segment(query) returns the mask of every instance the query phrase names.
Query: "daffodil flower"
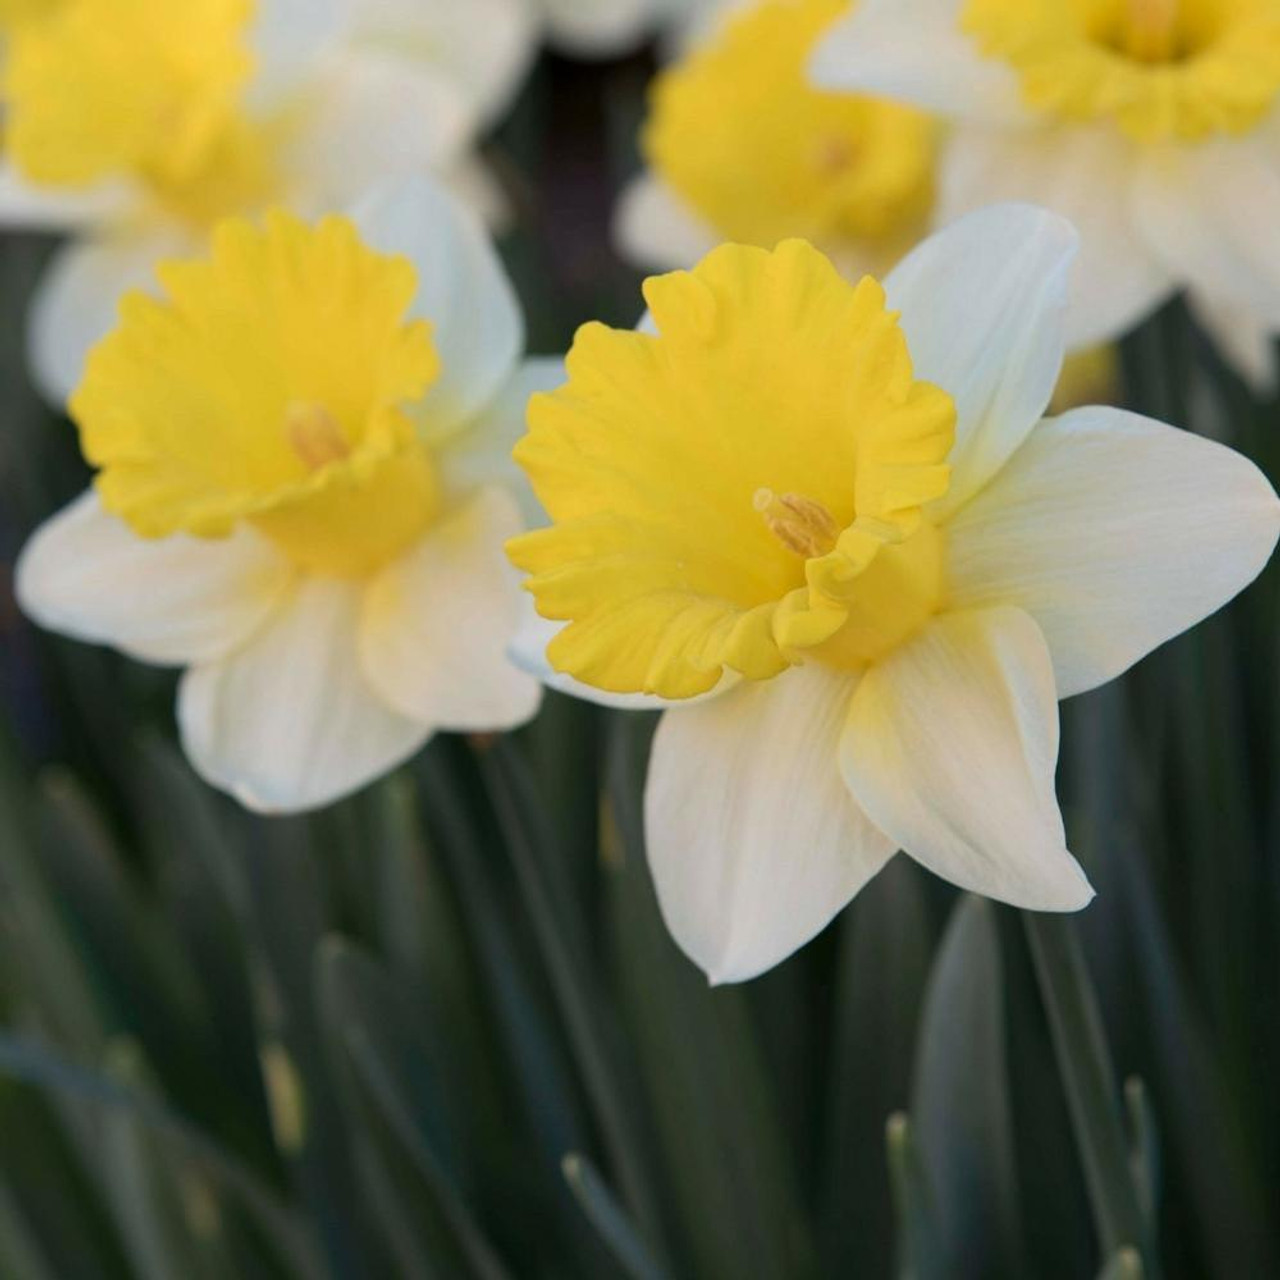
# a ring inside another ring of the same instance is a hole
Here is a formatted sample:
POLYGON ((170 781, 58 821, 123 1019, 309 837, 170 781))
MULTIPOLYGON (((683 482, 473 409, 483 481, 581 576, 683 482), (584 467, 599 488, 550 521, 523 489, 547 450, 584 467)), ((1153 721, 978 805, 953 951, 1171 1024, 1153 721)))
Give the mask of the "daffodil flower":
POLYGON ((88 233, 57 256, 34 304, 30 340, 32 368, 49 400, 61 406, 80 379, 86 352, 113 324, 118 300, 127 288, 149 286, 157 260, 197 252, 217 220, 279 205, 310 215, 346 207, 375 185, 424 172, 441 174, 488 200, 488 187, 471 151, 479 130, 505 108, 534 49, 537 26, 520 0, 262 0, 50 0, 48 16, 12 26, 4 74, 5 164, 0 173, 0 225, 56 228, 88 233))
POLYGON ((696 269, 647 281, 652 320, 636 334, 587 325, 568 359, 568 385, 531 400, 529 432, 515 451, 553 523, 509 545, 541 615, 557 627, 543 659, 559 684, 593 697, 669 706, 656 734, 645 803, 649 855, 665 918, 680 945, 717 982, 747 979, 780 961, 821 929, 899 850, 963 888, 1037 911, 1081 909, 1093 893, 1067 846, 1054 788, 1060 699, 1098 686, 1229 600, 1262 570, 1280 533, 1280 501, 1247 459, 1205 439, 1120 410, 1093 407, 1042 420, 1063 361, 1063 314, 1077 234, 1062 218, 1028 206, 1000 206, 968 217, 911 253, 884 282, 849 282, 808 243, 715 249, 696 269))
POLYGON ((617 237, 623 254, 645 268, 687 268, 725 240, 769 248, 790 235, 807 238, 835 260, 850 278, 886 272, 926 229, 933 196, 937 128, 926 113, 885 100, 816 90, 808 81, 808 64, 823 35, 851 8, 849 0, 756 0, 729 13, 657 78, 640 144, 648 169, 624 194, 618 210, 617 237))
POLYGON ((1027 200, 1052 208, 1075 222, 1084 240, 1067 331, 1070 346, 1084 345, 1120 335, 1178 290, 1188 290, 1191 304, 1237 364, 1257 381, 1272 371, 1262 334, 1280 332, 1280 31, 1280 2, 1264 0, 864 0, 822 44, 812 66, 815 82, 829 89, 880 94, 941 113, 952 125, 940 180, 938 222, 996 200, 1027 200))
POLYGON ((504 485, 529 392, 559 376, 560 362, 520 364, 524 328, 515 298, 482 227, 438 188, 419 179, 371 197, 351 214, 309 224, 286 212, 218 224, 210 257, 160 267, 161 295, 127 294, 118 327, 95 349, 71 406, 86 457, 98 471, 94 488, 38 531, 19 558, 16 591, 23 609, 43 626, 155 663, 185 667, 177 709, 184 748, 200 773, 256 810, 297 811, 342 797, 411 755, 437 730, 494 731, 518 725, 536 713, 540 686, 505 660, 521 611, 520 593, 501 546, 523 526, 514 491, 504 485))

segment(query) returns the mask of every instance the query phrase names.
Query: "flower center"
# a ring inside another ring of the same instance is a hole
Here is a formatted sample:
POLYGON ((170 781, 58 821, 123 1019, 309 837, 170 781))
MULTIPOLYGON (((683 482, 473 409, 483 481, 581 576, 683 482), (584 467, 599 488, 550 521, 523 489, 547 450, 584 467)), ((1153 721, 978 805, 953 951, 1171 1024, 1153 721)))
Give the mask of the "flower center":
POLYGON ((835 519, 821 503, 797 494, 777 495, 765 486, 757 491, 753 500, 754 509, 760 513, 770 532, 788 549, 807 559, 829 554, 834 548, 840 531, 835 519))
POLYGON ((112 178, 130 178, 154 189, 162 201, 203 222, 269 194, 268 143, 243 117, 239 102, 253 66, 246 33, 254 12, 251 0, 63 0, 43 20, 19 23, 13 31, 4 78, 7 111, 6 146, 18 170, 31 181, 47 186, 81 187, 112 178))
POLYGON ((986 55, 1007 60, 1019 73, 1025 100, 1033 109, 1065 121, 1112 120, 1129 136, 1140 142, 1198 141, 1215 134, 1242 134, 1254 129, 1268 113, 1280 91, 1280 0, 967 0, 960 22, 986 55))
POLYGON ((104 504, 145 537, 224 536, 245 520, 276 541, 300 567, 319 573, 350 577, 370 572, 414 541, 439 510, 439 485, 434 462, 406 410, 422 398, 440 371, 427 322, 407 318, 418 284, 408 260, 379 254, 364 245, 351 221, 333 216, 312 227, 285 213, 272 212, 262 227, 238 218, 219 224, 208 261, 169 263, 159 268, 165 298, 130 293, 122 302, 120 326, 94 350, 71 407, 104 504))
POLYGON ((783 238, 797 234, 833 248, 848 240, 884 242, 887 259, 919 231, 931 204, 935 133, 927 117, 913 109, 868 98, 817 91, 807 81, 807 63, 822 34, 851 8, 850 0, 762 0, 730 21, 711 40, 659 77, 642 143, 650 167, 724 238, 771 248, 783 238))
POLYGON ((1153 63, 1174 61, 1179 53, 1178 45, 1180 0, 1128 0, 1123 19, 1123 37, 1121 51, 1136 60, 1153 63))
POLYGON ((659 335, 617 332, 596 324, 581 331, 568 361, 569 385, 530 404, 530 432, 516 450, 554 524, 509 546, 544 616, 568 622, 548 651, 557 668, 604 690, 689 698, 714 686, 726 668, 758 680, 810 659, 852 668, 867 664, 907 638, 938 608, 943 589, 940 541, 924 510, 947 489, 955 410, 949 395, 914 378, 906 340, 876 281, 847 284, 828 260, 805 242, 788 241, 773 252, 730 244, 712 253, 696 269, 648 281, 644 289, 659 335))

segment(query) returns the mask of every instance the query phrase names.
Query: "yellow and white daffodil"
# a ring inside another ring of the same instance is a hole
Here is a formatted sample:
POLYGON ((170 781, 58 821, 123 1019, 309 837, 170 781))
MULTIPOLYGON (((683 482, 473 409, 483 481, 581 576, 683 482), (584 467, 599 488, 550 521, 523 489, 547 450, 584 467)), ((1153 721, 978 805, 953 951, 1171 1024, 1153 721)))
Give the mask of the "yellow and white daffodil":
POLYGON ((809 243, 718 248, 694 269, 646 282, 651 318, 637 333, 586 325, 567 360, 568 385, 531 400, 530 429, 515 451, 553 523, 509 544, 542 616, 558 627, 544 657, 558 684, 603 700, 644 698, 669 705, 655 738, 645 806, 649 854, 665 918, 681 946, 716 981, 744 980, 776 964, 820 930, 899 849, 960 887, 1034 910, 1069 911, 1085 906, 1093 892, 1067 847, 1054 789, 1059 699, 1096 687, 1227 602, 1262 570, 1280 533, 1280 501, 1247 459, 1203 438, 1119 410, 1091 407, 1043 420, 1064 357, 1063 315, 1077 234, 1057 215, 1012 204, 974 214, 920 246, 884 281, 849 282, 809 243))
POLYGON ((348 793, 412 755, 436 730, 489 731, 515 727, 536 713, 541 688, 504 656, 522 610, 519 587, 501 548, 524 525, 512 490, 510 454, 530 391, 559 377, 561 362, 521 362, 523 326, 518 304, 482 226, 437 186, 413 179, 313 225, 282 211, 219 223, 208 258, 162 264, 160 297, 137 291, 124 297, 119 325, 95 348, 70 406, 87 460, 98 470, 94 488, 36 532, 18 562, 16 592, 22 608, 43 626, 156 663, 185 667, 177 709, 184 748, 201 775, 255 809, 284 812, 322 805, 348 793))
POLYGON ((850 9, 849 0, 759 0, 738 6, 657 78, 640 143, 648 170, 622 195, 616 235, 624 255, 643 267, 665 270, 691 266, 724 240, 770 248, 785 237, 800 236, 816 244, 854 280, 866 272, 883 274, 926 230, 934 193, 935 126, 926 113, 888 101, 817 90, 808 81, 808 64, 823 35, 850 9))
POLYGON ((127 288, 148 286, 157 260, 197 251, 218 219, 285 205, 308 215, 345 207, 376 184, 424 172, 446 175, 469 191, 483 184, 470 151, 479 131, 507 106, 536 44, 536 25, 521 0, 264 0, 58 0, 46 16, 12 26, 3 77, 4 166, 0 173, 0 225, 50 227, 88 233, 60 253, 35 299, 30 340, 36 381, 53 402, 61 405, 79 380, 88 348, 111 327, 119 297, 127 288))
POLYGON ((1187 289, 1193 308, 1247 374, 1270 373, 1270 358, 1261 334, 1280 332, 1280 8, 1279 0, 865 0, 825 39, 812 65, 815 81, 827 89, 879 94, 941 113, 952 126, 940 177, 939 222, 996 200, 1028 200, 1057 210, 1080 228, 1082 247, 1068 327, 1069 344, 1082 345, 1118 336, 1178 290, 1187 289))

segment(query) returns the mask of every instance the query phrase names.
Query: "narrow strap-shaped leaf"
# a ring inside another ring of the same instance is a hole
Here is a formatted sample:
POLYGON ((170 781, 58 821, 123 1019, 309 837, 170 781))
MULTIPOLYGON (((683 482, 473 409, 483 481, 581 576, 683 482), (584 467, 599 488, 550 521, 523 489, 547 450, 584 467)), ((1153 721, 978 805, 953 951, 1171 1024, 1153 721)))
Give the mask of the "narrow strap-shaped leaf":
POLYGON ((1138 1248, 1147 1278, 1154 1280, 1159 1275, 1153 1240, 1144 1217, 1129 1163, 1129 1148, 1114 1082, 1115 1078, 1096 1000, 1072 921, 1068 917, 1024 913, 1024 921, 1051 1029, 1053 1041, 1084 1169, 1095 1221, 1104 1252, 1111 1256, 1127 1246, 1138 1248))
POLYGON ((1115 1254, 1099 1275, 1098 1280, 1144 1280, 1145 1271, 1139 1254, 1136 1249, 1126 1247, 1115 1254))
POLYGON ((933 1194, 923 1165, 910 1118, 903 1111, 890 1116, 886 1126, 886 1146, 899 1236, 897 1280, 939 1280, 944 1275, 933 1194))
POLYGON ((588 1158, 575 1152, 566 1157, 562 1165, 565 1178, 575 1197, 611 1254, 632 1280, 665 1280, 666 1274, 651 1257, 637 1230, 588 1158))
POLYGON ((603 1135, 606 1151, 620 1181, 628 1206, 651 1239, 662 1238, 657 1200, 643 1156, 646 1142, 637 1125, 637 1086, 607 1022, 607 1007, 595 980, 592 962, 583 945, 571 945, 581 932, 578 922, 564 920, 547 870, 557 855, 539 819, 527 769, 512 742, 503 740, 481 757, 483 770, 575 1055, 603 1135))
POLYGON ((127 1111, 141 1125, 182 1146, 190 1158, 204 1169, 208 1176, 236 1198, 252 1213, 273 1241, 291 1259, 299 1276, 319 1275, 319 1263, 312 1239, 299 1221, 259 1179, 208 1137, 156 1100, 128 1088, 100 1074, 68 1062, 43 1047, 0 1033, 0 1073, 60 1096, 67 1096, 107 1109, 127 1111))

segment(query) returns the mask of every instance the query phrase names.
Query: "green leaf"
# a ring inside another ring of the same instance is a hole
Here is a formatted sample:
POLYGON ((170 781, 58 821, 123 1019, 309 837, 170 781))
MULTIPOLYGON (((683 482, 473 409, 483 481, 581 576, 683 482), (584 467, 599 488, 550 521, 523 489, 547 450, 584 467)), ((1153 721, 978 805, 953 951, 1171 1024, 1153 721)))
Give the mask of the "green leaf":
POLYGON ((381 1186, 404 1221, 404 1237, 418 1236, 430 1243, 426 1256, 440 1262, 455 1255, 458 1266, 481 1280, 505 1280, 507 1273, 465 1201, 466 1178, 460 1166, 461 1154, 452 1122, 461 1088, 449 1084, 450 1061, 447 1042, 433 1041, 413 1005, 376 964, 339 939, 331 938, 321 947, 317 961, 319 996, 329 1034, 350 1068, 350 1078, 355 1086, 351 1116, 356 1122, 367 1119, 371 1109, 403 1155, 422 1195, 415 1206, 391 1180, 381 1186))
POLYGON ((864 1269, 875 1275, 889 1274, 895 1254, 889 1174, 884 1158, 884 1131, 888 1116, 907 1107, 920 1015, 933 951, 933 932, 925 896, 924 873, 906 857, 895 858, 861 893, 839 921, 840 939, 832 1013, 833 1021, 827 1112, 822 1134, 826 1155, 824 1170, 824 1266, 829 1273, 843 1275, 864 1269))
POLYGON ((636 1227, 629 1219, 595 1168, 586 1157, 575 1153, 566 1157, 563 1163, 564 1176, 579 1203, 612 1255, 632 1280, 665 1280, 665 1273, 652 1258, 636 1227))
POLYGON ((1022 913, 1052 1031, 1059 1066, 1068 1099, 1100 1240, 1106 1253, 1116 1252, 1127 1246, 1139 1248, 1146 1273, 1154 1280, 1158 1275, 1154 1243, 1143 1215, 1129 1164, 1128 1144, 1121 1117, 1110 1055, 1088 972, 1070 918, 1022 913))
POLYGON ((909 1118, 905 1113, 898 1112, 888 1118, 885 1139, 899 1235, 899 1257, 897 1272, 899 1280, 933 1280, 944 1276, 934 1197, 909 1118))
POLYGON ((308 1231, 259 1179, 204 1134, 156 1100, 109 1077, 66 1061, 43 1047, 0 1033, 0 1074, 25 1081, 57 1098, 69 1100, 99 1116, 121 1113, 156 1136, 176 1145, 182 1153, 228 1196, 235 1198, 257 1221, 265 1233, 305 1276, 313 1273, 318 1264, 308 1231))
POLYGON ((916 1141, 933 1187, 943 1274, 955 1280, 1025 1273, 1004 1029, 1004 978, 992 904, 967 895, 957 903, 936 958, 926 998, 918 1048, 911 1115, 916 1141))
POLYGON ((526 765, 510 740, 501 740, 482 756, 482 767, 575 1057, 587 1088, 612 1166, 616 1170, 628 1207, 651 1237, 661 1240, 661 1223, 641 1133, 638 1127, 637 1086, 602 992, 597 984, 594 965, 578 913, 572 909, 571 890, 563 876, 563 862, 538 807, 537 795, 526 765))
POLYGON ((1136 1249, 1124 1248, 1116 1253, 1099 1275, 1098 1280, 1143 1280, 1145 1273, 1140 1255, 1136 1249))

